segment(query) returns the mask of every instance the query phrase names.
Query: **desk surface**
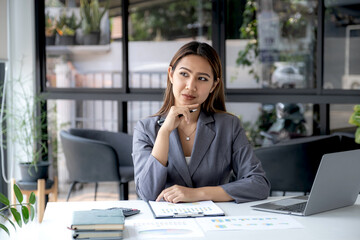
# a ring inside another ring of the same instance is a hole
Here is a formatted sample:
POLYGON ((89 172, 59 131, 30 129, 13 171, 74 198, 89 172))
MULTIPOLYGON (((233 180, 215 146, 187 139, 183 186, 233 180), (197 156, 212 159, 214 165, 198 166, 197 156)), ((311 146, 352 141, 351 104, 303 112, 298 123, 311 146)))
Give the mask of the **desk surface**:
MULTIPOLYGON (((256 240, 273 239, 279 240, 292 238, 290 239, 309 240, 313 239, 315 240, 324 239, 329 240, 333 239, 360 240, 360 194, 356 204, 352 206, 334 210, 305 217, 299 216, 291 216, 305 227, 300 229, 272 230, 250 231, 246 230, 236 231, 214 231, 205 233, 205 239, 224 239, 228 240, 235 239, 252 239, 256 240)), ((141 213, 126 219, 153 219, 153 216, 146 202, 138 200, 130 201, 87 202, 49 202, 46 209, 43 221, 38 230, 39 235, 37 239, 63 239, 61 240, 71 239, 71 231, 66 229, 71 223, 71 218, 73 210, 84 210, 96 208, 121 207, 131 207, 140 209, 141 213)), ((220 208, 222 208, 227 216, 274 215, 274 213, 269 213, 253 210, 249 206, 274 199, 276 198, 270 198, 263 201, 239 204, 231 202, 223 203, 217 203, 220 208)), ((129 236, 129 232, 125 231, 124 239, 136 239, 129 236)))

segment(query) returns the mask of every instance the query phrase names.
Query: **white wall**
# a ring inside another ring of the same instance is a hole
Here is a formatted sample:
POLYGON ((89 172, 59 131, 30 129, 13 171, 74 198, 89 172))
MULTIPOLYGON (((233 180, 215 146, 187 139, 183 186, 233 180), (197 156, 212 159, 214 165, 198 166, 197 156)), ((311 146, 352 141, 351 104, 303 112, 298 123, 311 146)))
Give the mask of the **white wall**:
POLYGON ((7 0, 0 0, 0 43, 0 61, 5 60, 7 60, 8 56, 7 51, 7 0))
MULTIPOLYGON (((24 0, 13 0, 8 1, 9 7, 9 51, 9 62, 10 64, 8 78, 10 83, 12 79, 18 78, 20 77, 25 80, 23 85, 26 90, 30 92, 34 92, 35 68, 35 46, 34 7, 34 1, 24 0)), ((19 146, 9 143, 7 151, 8 156, 10 177, 18 178, 19 175, 18 170, 18 160, 19 146), (11 169, 13 165, 14 169, 12 171, 11 169)), ((19 99, 15 92, 19 86, 14 86, 9 83, 7 90, 7 100, 10 111, 21 111, 23 104, 19 99)), ((17 129, 10 129, 8 135, 11 139, 11 132, 17 129)), ((11 128, 11 118, 8 122, 8 126, 11 128)))

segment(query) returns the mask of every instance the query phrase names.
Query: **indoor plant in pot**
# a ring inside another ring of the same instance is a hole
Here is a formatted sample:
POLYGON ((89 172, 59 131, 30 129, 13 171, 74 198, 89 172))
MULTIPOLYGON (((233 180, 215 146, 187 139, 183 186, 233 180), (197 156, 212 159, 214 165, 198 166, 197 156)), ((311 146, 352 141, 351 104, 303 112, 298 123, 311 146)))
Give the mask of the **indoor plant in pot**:
POLYGON ((3 132, 7 134, 7 138, 3 147, 7 146, 10 141, 13 149, 13 156, 19 163, 21 175, 21 182, 35 182, 39 179, 48 179, 48 173, 49 163, 47 155, 48 151, 47 144, 46 113, 40 113, 40 109, 45 107, 46 101, 28 89, 29 77, 23 77, 21 71, 20 72, 19 76, 8 80, 8 85, 10 85, 12 98, 16 100, 16 104, 12 103, 6 104, 5 113, 3 120, 7 123, 2 122, 3 132))
POLYGON ((49 13, 46 13, 45 18, 45 31, 46 41, 46 45, 55 45, 55 40, 56 26, 56 22, 53 16, 52 18, 49 13))
POLYGON ((75 45, 75 39, 76 29, 80 27, 81 21, 77 22, 77 19, 74 13, 69 17, 66 14, 66 12, 63 12, 60 16, 56 26, 57 38, 57 44, 60 45, 75 45))
POLYGON ((109 0, 106 3, 105 7, 104 7, 101 12, 98 0, 91 0, 91 2, 88 1, 90 0, 80 0, 81 7, 80 8, 80 12, 82 19, 82 28, 84 36, 83 35, 84 41, 84 45, 96 45, 99 43, 101 30, 100 26, 101 20, 108 9, 109 5, 109 0))

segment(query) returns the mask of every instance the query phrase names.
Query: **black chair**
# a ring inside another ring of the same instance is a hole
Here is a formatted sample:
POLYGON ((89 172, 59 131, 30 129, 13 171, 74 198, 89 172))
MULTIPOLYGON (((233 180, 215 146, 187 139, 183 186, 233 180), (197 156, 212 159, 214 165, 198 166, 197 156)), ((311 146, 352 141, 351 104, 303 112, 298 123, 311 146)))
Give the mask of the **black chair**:
POLYGON ((77 183, 84 183, 95 182, 95 201, 98 187, 98 182, 110 182, 112 181, 119 182, 119 200, 128 200, 128 196, 129 188, 128 183, 134 179, 134 170, 131 153, 132 153, 132 136, 124 133, 118 133, 105 131, 86 129, 70 129, 69 132, 61 131, 60 135, 69 175, 70 181, 72 182, 67 197, 68 200, 73 189, 77 183))
POLYGON ((279 144, 267 147, 259 148, 254 150, 255 154, 261 162, 267 177, 271 184, 271 194, 275 191, 283 192, 283 196, 288 192, 303 192, 305 195, 310 192, 319 165, 323 155, 328 153, 341 151, 340 140, 339 136, 320 136, 316 137, 308 137, 291 140, 285 144, 279 144))

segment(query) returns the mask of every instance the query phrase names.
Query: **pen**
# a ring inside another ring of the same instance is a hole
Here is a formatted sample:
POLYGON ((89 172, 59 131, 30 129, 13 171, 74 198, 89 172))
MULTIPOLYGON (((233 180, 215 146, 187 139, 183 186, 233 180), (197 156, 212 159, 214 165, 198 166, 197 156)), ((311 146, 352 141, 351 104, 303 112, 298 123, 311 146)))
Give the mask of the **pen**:
MULTIPOLYGON (((165 119, 161 119, 156 122, 160 125, 160 126, 164 123, 165 119)), ((190 109, 189 112, 191 113, 197 111, 197 109, 190 109)), ((183 114, 179 114, 178 116, 179 118, 183 116, 183 114)))

